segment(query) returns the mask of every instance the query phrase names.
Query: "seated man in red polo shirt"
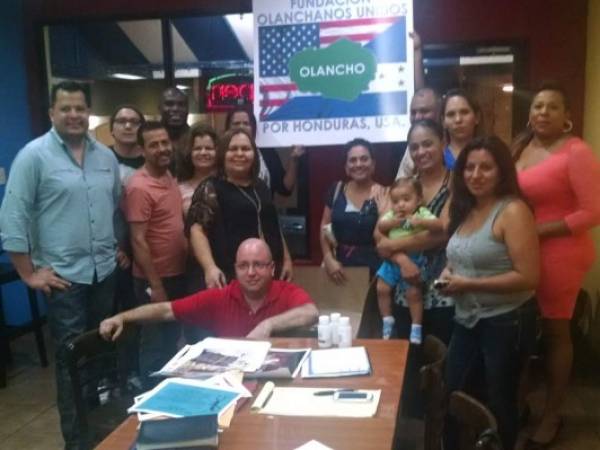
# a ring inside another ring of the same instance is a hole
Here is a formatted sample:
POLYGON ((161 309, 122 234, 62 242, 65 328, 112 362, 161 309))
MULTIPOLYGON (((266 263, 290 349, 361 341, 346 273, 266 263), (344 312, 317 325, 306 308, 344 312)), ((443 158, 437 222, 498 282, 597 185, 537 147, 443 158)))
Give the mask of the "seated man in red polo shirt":
POLYGON ((134 309, 122 312, 100 323, 100 334, 107 340, 115 340, 121 333, 125 323, 136 322, 177 320, 211 330, 218 336, 243 337, 262 339, 268 338, 272 333, 310 325, 317 321, 318 311, 313 301, 303 289, 286 281, 273 280, 274 266, 270 250, 265 242, 259 239, 251 238, 242 242, 237 250, 235 267, 237 280, 231 282, 223 288, 208 289, 178 300, 144 305, 134 309))

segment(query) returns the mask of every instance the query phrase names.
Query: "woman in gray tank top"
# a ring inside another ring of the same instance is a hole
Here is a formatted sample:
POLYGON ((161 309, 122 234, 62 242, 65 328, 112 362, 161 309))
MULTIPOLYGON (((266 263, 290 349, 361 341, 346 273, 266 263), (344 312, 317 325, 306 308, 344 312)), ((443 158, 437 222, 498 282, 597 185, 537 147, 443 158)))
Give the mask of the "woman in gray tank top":
MULTIPOLYGON (((455 326, 448 353, 446 374, 449 391, 467 389, 466 381, 476 361, 483 361, 487 405, 496 417, 504 449, 513 450, 518 432, 517 394, 521 364, 535 336, 535 302, 531 301, 539 276, 539 247, 533 214, 521 198, 514 166, 508 148, 499 138, 489 137, 472 141, 464 149, 457 160, 453 177, 453 195, 450 205, 449 241, 447 248, 447 266, 440 279, 446 284, 442 291, 454 298, 456 309, 455 326)), ((455 427, 448 425, 446 449, 456 449, 455 427)))

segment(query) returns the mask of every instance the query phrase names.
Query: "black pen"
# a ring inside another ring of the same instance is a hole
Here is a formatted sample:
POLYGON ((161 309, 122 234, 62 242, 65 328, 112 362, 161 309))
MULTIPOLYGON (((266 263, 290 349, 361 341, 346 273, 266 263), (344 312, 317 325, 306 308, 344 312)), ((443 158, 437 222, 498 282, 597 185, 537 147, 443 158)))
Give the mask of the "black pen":
POLYGON ((341 388, 343 389, 328 390, 318 391, 313 393, 314 396, 326 396, 333 395, 337 392, 351 392, 355 391, 355 389, 349 388, 341 388))

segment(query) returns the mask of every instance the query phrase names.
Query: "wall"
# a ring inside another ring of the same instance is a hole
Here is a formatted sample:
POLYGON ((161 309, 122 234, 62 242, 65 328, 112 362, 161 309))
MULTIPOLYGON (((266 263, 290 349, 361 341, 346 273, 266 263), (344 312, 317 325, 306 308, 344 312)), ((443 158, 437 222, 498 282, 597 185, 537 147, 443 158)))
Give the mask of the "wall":
MULTIPOLYGON (((3 4, 3 13, 0 17, 0 61, 4 62, 2 72, 2 82, 0 86, 0 136, 2 140, 2 148, 0 152, 0 166, 4 168, 8 176, 10 165, 18 150, 33 137, 30 124, 30 112, 26 82, 27 76, 25 68, 23 10, 21 0, 15 0, 3 4)), ((28 308, 25 296, 26 292, 23 283, 15 282, 2 287, 3 303, 6 322, 13 325, 18 325, 28 320, 29 316, 28 308)), ((4 194, 4 185, 0 185, 0 200, 4 194)), ((7 256, 3 254, 0 260, 5 261, 7 256)))
MULTIPOLYGON (((26 86, 26 74, 24 62, 24 33, 21 1, 11 1, 3 7, 3 13, 0 19, 0 61, 10 62, 10 64, 4 64, 2 80, 0 84, 0 124, 0 136, 2 136, 2 151, 0 151, 0 164, 8 173, 8 168, 17 151, 32 137, 30 125, 30 114, 26 86)), ((4 186, 0 186, 0 198, 4 193, 4 186)))
MULTIPOLYGON (((526 87, 535 86, 545 79, 555 79, 565 84, 572 102, 575 131, 580 134, 582 127, 584 88, 584 70, 586 55, 586 30, 587 0, 530 0, 526 2, 519 0, 488 1, 474 0, 415 0, 415 24, 425 43, 490 41, 509 40, 525 44, 528 49, 529 61, 525 78, 528 82, 526 87)), ((153 0, 86 2, 78 0, 28 0, 28 16, 32 22, 90 19, 155 17, 166 14, 181 15, 188 13, 197 14, 212 14, 251 11, 251 0, 222 0, 218 2, 199 2, 195 0, 173 0, 169 2, 153 0)), ((324 192, 331 183, 343 175, 343 157, 340 148, 311 149, 308 156, 311 181, 310 192, 310 228, 313 236, 317 236, 324 192)), ((379 167, 377 175, 381 181, 389 181, 390 174, 394 173, 395 149, 390 145, 378 147, 379 167)), ((40 82, 32 80, 32 106, 37 107, 40 82)), ((320 259, 317 239, 312 238, 311 245, 314 263, 320 259)), ((32 67, 40 67, 35 51, 30 50, 28 63, 32 67)), ((31 42, 28 47, 33 49, 37 43, 31 42)))
MULTIPOLYGON (((600 29, 597 27, 600 22, 600 0, 591 0, 589 4, 587 36, 587 57, 585 74, 586 76, 585 91, 584 118, 584 130, 583 134, 584 138, 595 150, 596 154, 600 157, 600 29)), ((597 302, 600 297, 600 279, 598 275, 600 272, 600 258, 596 258, 595 264, 589 273, 584 284, 585 287, 591 295, 593 300, 597 302)), ((594 235, 597 255, 600 254, 600 226, 594 230, 594 235)))

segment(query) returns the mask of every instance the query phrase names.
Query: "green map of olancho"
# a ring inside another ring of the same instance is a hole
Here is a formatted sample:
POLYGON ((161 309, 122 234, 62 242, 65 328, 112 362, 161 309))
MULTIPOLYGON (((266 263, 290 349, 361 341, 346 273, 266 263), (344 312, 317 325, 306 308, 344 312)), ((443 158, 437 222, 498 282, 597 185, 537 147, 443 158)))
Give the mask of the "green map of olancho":
POLYGON ((366 90, 370 81, 375 77, 377 62, 374 54, 359 44, 343 38, 323 49, 308 49, 295 54, 289 61, 289 72, 291 80, 297 84, 299 91, 320 93, 324 98, 343 100, 350 102, 356 99, 362 91, 366 90))

